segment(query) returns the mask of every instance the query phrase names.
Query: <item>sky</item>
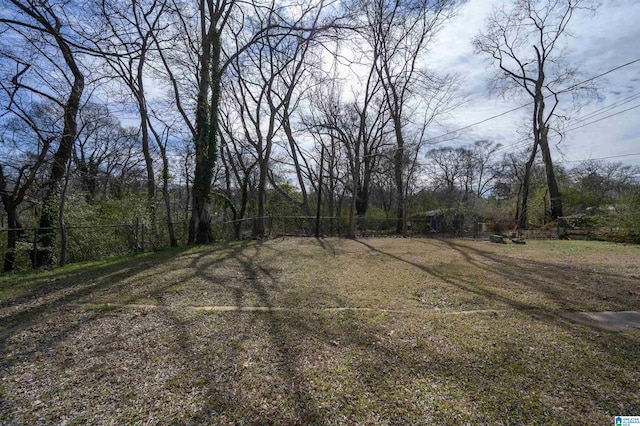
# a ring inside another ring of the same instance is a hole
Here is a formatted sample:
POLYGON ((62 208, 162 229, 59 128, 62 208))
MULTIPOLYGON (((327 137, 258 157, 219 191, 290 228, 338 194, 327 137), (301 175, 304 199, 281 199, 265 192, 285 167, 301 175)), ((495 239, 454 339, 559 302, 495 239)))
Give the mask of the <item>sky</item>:
MULTIPOLYGON (((580 160, 610 157, 607 161, 617 161, 632 165, 640 165, 640 107, 618 114, 622 111, 640 104, 640 98, 630 98, 640 92, 640 61, 595 80, 601 85, 601 98, 586 106, 567 124, 567 128, 576 127, 601 119, 603 120, 566 133, 564 140, 558 145, 559 137, 551 138, 554 162, 570 167, 576 165, 580 160), (630 101, 589 118, 589 114, 624 99, 630 101), (582 116, 588 120, 579 121, 582 116)), ((525 97, 505 99, 489 90, 488 82, 497 67, 473 52, 472 39, 483 29, 485 21, 494 6, 501 4, 503 0, 469 0, 459 11, 456 17, 444 27, 433 45, 430 55, 430 65, 432 69, 459 73, 464 79, 463 87, 469 100, 444 121, 444 126, 434 130, 434 136, 472 124, 522 105, 530 100, 525 97)), ((640 58, 640 0, 602 0, 596 14, 577 14, 571 22, 570 29, 573 36, 568 40, 567 53, 572 63, 577 64, 585 79, 598 75, 616 67, 640 58)), ((456 139, 457 143, 470 143, 476 140, 488 139, 506 146, 518 142, 517 130, 530 112, 526 108, 463 131, 456 139)))

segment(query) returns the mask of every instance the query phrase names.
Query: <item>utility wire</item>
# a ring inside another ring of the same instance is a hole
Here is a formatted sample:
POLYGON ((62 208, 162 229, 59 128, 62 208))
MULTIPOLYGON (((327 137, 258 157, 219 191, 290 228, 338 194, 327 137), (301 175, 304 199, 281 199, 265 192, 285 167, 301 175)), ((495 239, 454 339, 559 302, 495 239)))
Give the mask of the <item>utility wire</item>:
MULTIPOLYGON (((604 157, 592 158, 577 160, 567 160, 553 161, 554 164, 577 163, 581 163, 589 161, 593 161, 604 160, 627 157, 640 156, 640 152, 636 152, 638 153, 633 153, 617 155, 604 157)), ((440 166, 440 164, 434 163, 427 163, 425 164, 421 164, 421 166, 426 167, 440 166)), ((537 161, 536 164, 540 165, 544 165, 543 161, 537 161)), ((633 176, 640 176, 639 174, 633 176)))
POLYGON ((569 128, 564 131, 566 133, 585 127, 590 125, 604 120, 624 113, 629 111, 640 107, 640 104, 638 104, 634 106, 624 110, 618 112, 598 119, 581 125, 569 128))
MULTIPOLYGON (((457 129, 428 139, 424 142, 427 143, 445 137, 476 126, 514 112, 533 104, 534 102, 532 101, 499 114, 494 115, 482 120, 457 129)), ((631 65, 640 62, 640 58, 633 60, 606 71, 602 73, 572 85, 556 93, 559 94, 564 93, 573 89, 579 86, 597 79, 620 69, 631 65)), ((546 98, 554 95, 553 94, 548 95, 544 97, 546 98)))
POLYGON ((640 93, 637 93, 630 96, 626 97, 606 106, 591 112, 575 119, 574 124, 577 124, 581 122, 585 121, 601 114, 609 110, 617 108, 621 106, 629 103, 636 99, 640 98, 640 93))
POLYGON ((501 147, 494 151, 494 153, 502 152, 503 151, 507 151, 509 152, 519 148, 530 144, 530 140, 520 140, 520 141, 504 146, 501 147), (510 149, 513 148, 515 149, 510 149))
POLYGON ((554 163, 580 163, 588 161, 606 160, 610 159, 628 157, 636 156, 640 156, 640 152, 636 152, 638 153, 633 153, 617 155, 597 158, 591 158, 579 160, 570 160, 558 161, 554 161, 554 163))
MULTIPOLYGON (((640 107, 640 103, 634 106, 629 108, 592 121, 587 123, 566 129, 562 132, 566 134, 570 132, 596 123, 640 107)), ((514 151, 519 148, 529 145, 530 141, 527 140, 514 143, 498 148, 494 153, 504 152, 506 153, 514 151)), ((578 124, 586 120, 580 120, 577 124, 578 124)))
MULTIPOLYGON (((584 116, 579 119, 569 128, 564 130, 564 134, 590 125, 629 111, 634 109, 640 107, 640 104, 636 105, 625 110, 614 113, 609 115, 578 126, 574 125, 579 124, 589 119, 597 116, 608 110, 613 109, 628 103, 640 97, 640 94, 635 94, 628 97, 600 109, 584 116)), ((517 142, 501 147, 494 151, 495 154, 504 151, 509 152, 514 151, 519 148, 527 145, 531 142, 527 140, 517 142)))
POLYGON ((573 89, 581 85, 602 77, 608 74, 635 63, 640 62, 640 58, 636 59, 611 69, 600 74, 583 81, 575 84, 557 93, 562 93, 573 89))
POLYGON ((520 106, 504 112, 487 118, 477 122, 468 125, 446 133, 427 139, 424 143, 428 143, 437 139, 454 134, 459 132, 495 119, 511 113, 528 106, 534 102, 530 102, 520 106))

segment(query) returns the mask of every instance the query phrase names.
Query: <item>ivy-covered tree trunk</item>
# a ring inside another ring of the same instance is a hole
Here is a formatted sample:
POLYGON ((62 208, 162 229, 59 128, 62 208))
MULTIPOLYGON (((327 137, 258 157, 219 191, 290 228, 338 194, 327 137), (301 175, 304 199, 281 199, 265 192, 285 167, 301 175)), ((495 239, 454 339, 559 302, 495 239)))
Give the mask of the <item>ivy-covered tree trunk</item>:
MULTIPOLYGON (((220 33, 216 30, 214 20, 209 20, 208 30, 204 31, 205 18, 202 18, 203 28, 202 51, 200 59, 200 78, 197 101, 196 120, 195 153, 196 164, 192 192, 192 210, 189 228, 188 244, 203 244, 210 243, 213 239, 211 224, 212 219, 211 208, 211 195, 213 174, 217 156, 217 143, 219 127, 219 109, 221 93, 221 69, 220 65, 221 45, 220 33)), ((203 9, 201 13, 206 13, 203 9)))
POLYGON ((212 218, 210 202, 210 193, 213 170, 212 166, 207 158, 201 158, 196 160, 196 164, 192 189, 192 209, 189 227, 189 235, 188 244, 205 244, 212 241, 211 222, 212 218))
POLYGON ((360 185, 356 193, 356 199, 355 203, 356 213, 358 217, 359 225, 360 232, 364 233, 366 229, 366 213, 368 208, 369 202, 369 185, 368 180, 366 177, 362 180, 364 181, 362 185, 360 185))
POLYGON ((42 28, 42 32, 51 36, 55 42, 71 75, 66 76, 66 81, 70 81, 71 87, 63 109, 63 130, 58 148, 53 157, 50 175, 46 188, 46 192, 43 201, 39 235, 39 246, 32 255, 33 266, 36 267, 54 264, 53 246, 58 215, 58 211, 55 204, 60 195, 62 180, 66 172, 66 166, 72 154, 77 132, 77 117, 84 88, 85 81, 70 44, 64 34, 60 18, 55 14, 54 9, 44 4, 38 3, 38 7, 13 2, 24 14, 35 20, 42 28))
POLYGON ((56 232, 56 228, 59 210, 56 205, 58 199, 60 195, 62 180, 66 173, 66 166, 72 154, 77 132, 77 117, 84 88, 84 77, 79 68, 68 45, 60 38, 59 44, 66 62, 72 71, 74 78, 70 94, 65 104, 63 133, 57 150, 53 157, 53 162, 46 192, 43 202, 38 234, 38 247, 32 255, 33 268, 54 265, 55 257, 53 252, 56 232))

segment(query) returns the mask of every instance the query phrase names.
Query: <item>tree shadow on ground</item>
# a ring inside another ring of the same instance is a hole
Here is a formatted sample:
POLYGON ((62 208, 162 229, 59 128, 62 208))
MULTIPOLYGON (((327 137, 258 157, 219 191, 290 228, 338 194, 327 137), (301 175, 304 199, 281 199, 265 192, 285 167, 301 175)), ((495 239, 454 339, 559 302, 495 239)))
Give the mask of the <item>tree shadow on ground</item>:
MULTIPOLYGON (((151 263, 143 261, 138 258, 132 258, 100 267, 91 267, 81 268, 71 273, 65 274, 65 280, 57 279, 55 284, 49 285, 45 283, 35 286, 25 295, 4 301, 3 311, 1 316, 2 322, 0 329, 0 348, 6 348, 8 340, 17 333, 31 326, 36 322, 41 320, 44 314, 62 311, 90 294, 110 288, 120 281, 130 276, 144 271, 155 266, 151 263)), ((71 332, 75 326, 71 326, 69 330, 61 330, 61 335, 71 332)), ((51 342, 58 340, 57 336, 52 336, 51 342)), ((48 342, 44 342, 45 347, 48 342)), ((3 355, 2 360, 6 359, 3 355)))
MULTIPOLYGON (((273 286, 277 285, 275 273, 267 266, 254 262, 265 248, 265 244, 257 243, 239 252, 234 253, 234 258, 241 265, 248 288, 259 296, 259 306, 267 309, 263 312, 250 314, 250 323, 257 321, 263 322, 264 329, 268 334, 272 353, 268 355, 274 367, 271 373, 282 379, 287 398, 295 402, 292 408, 294 412, 288 415, 295 424, 323 424, 321 420, 321 414, 304 386, 299 364, 301 356, 296 346, 289 341, 289 337, 283 328, 285 324, 274 308, 269 291, 263 282, 266 281, 273 286)), ((232 408, 233 404, 228 403, 221 406, 219 398, 219 388, 211 388, 208 394, 214 400, 208 402, 201 412, 192 420, 194 424, 204 423, 213 418, 212 413, 216 413, 223 407, 232 408)), ((251 407, 255 402, 245 400, 247 414, 251 417, 244 419, 246 424, 262 424, 283 423, 275 418, 270 418, 273 414, 260 413, 259 407, 251 407)), ((200 264, 200 272, 204 273, 212 265, 200 264)), ((240 294, 236 299, 236 307, 242 308, 242 298, 240 294)), ((236 398, 242 401, 241 390, 234 392, 236 398)), ((273 251, 273 246, 267 248, 273 251)))
MULTIPOLYGON (((490 283, 482 283, 467 278, 461 273, 444 272, 381 250, 366 242, 357 240, 361 244, 371 250, 421 270, 461 290, 477 294, 500 302, 519 312, 523 313, 534 322, 554 324, 581 338, 599 346, 617 361, 634 360, 640 365, 640 355, 637 351, 637 342, 623 333, 602 333, 597 330, 585 330, 585 327, 559 315, 564 310, 575 311, 575 306, 570 297, 583 290, 576 290, 570 279, 559 273, 560 268, 571 275, 589 273, 588 269, 523 259, 515 263, 513 258, 503 258, 497 254, 481 250, 449 240, 437 240, 460 254, 469 264, 493 274, 506 278, 519 286, 541 292, 559 305, 561 309, 549 309, 522 299, 509 298, 498 292, 498 288, 490 283)), ((585 291, 591 299, 613 301, 620 310, 638 309, 638 301, 628 297, 625 289, 637 287, 637 282, 622 274, 599 272, 603 280, 611 285, 585 291), (624 289, 621 293, 613 294, 611 287, 624 289)))
MULTIPOLYGON (((558 318, 557 312, 499 294, 487 285, 386 252, 369 243, 358 240, 366 248, 420 270, 459 289, 498 300, 522 315, 507 320, 519 321, 523 328, 516 337, 497 329, 488 337, 480 335, 483 323, 496 324, 493 314, 481 315, 473 325, 446 318, 404 322, 402 315, 364 313, 353 311, 329 312, 293 309, 279 312, 272 292, 280 285, 279 272, 270 266, 266 251, 277 257, 286 253, 263 242, 230 246, 214 254, 211 250, 180 254, 190 259, 179 281, 150 286, 150 295, 162 309, 152 311, 168 346, 142 362, 153 362, 153 356, 171 356, 185 376, 174 383, 155 383, 158 392, 177 394, 180 400, 195 389, 201 393, 188 418, 160 418, 160 423, 215 424, 437 424, 445 422, 499 424, 508 416, 508 423, 570 423, 595 405, 614 412, 613 400, 625 402, 629 413, 640 408, 628 394, 635 378, 620 379, 612 389, 602 391, 602 381, 594 381, 599 367, 626 362, 638 365, 637 343, 621 334, 608 334, 603 338, 558 318), (225 280, 214 273, 216 266, 229 260, 240 266, 244 288, 227 286, 238 309, 244 306, 244 292, 251 291, 266 312, 193 313, 173 309, 166 295, 171 288, 198 276, 212 286, 226 286, 225 280), (532 323, 552 333, 558 325, 573 336, 573 343, 605 348, 602 363, 591 365, 592 372, 581 378, 576 373, 563 382, 548 376, 550 372, 574 371, 571 360, 550 357, 553 347, 541 354, 529 348, 549 348, 548 334, 526 335, 532 323), (570 398, 581 391, 594 403, 588 406, 573 403, 570 398)), ((147 265, 125 264, 115 269, 109 279, 52 300, 30 311, 23 330, 45 320, 44 313, 57 314, 92 291, 118 290, 127 278, 146 271, 147 265)), ((500 262, 499 256, 489 253, 486 263, 476 258, 483 253, 468 254, 465 246, 456 249, 476 266, 513 280, 516 275, 542 287, 548 277, 538 275, 541 263, 527 264, 523 276, 508 268, 508 261, 500 262)), ((107 315, 100 310, 84 312, 53 335, 40 338, 35 347, 42 353, 107 315)), ((2 374, 18 362, 34 362, 32 350, 12 355, 13 359, 0 364, 2 374)), ((145 383, 135 383, 132 388, 118 387, 112 391, 119 395, 138 391, 145 383)), ((13 410, 3 393, 0 412, 13 410)), ((149 382, 166 367, 150 368, 149 382)), ((105 352, 118 349, 106 344, 109 336, 103 336, 105 352)), ((339 295, 328 296, 340 307, 343 302, 339 295)), ((155 343, 142 333, 139 343, 155 343)), ((114 316, 125 315, 125 309, 107 312, 114 316)), ((127 421, 111 413, 113 422, 127 421)), ((563 296, 554 290, 548 297, 558 298, 563 296)), ((111 375, 128 375, 127 371, 115 371, 111 375)))
POLYGON ((503 277, 511 281, 544 293, 560 305, 563 309, 576 310, 576 306, 568 296, 587 296, 585 300, 610 302, 616 310, 624 310, 637 309, 640 304, 640 288, 636 279, 628 276, 610 271, 598 271, 595 278, 593 268, 582 265, 560 264, 520 258, 516 261, 512 258, 501 256, 497 253, 479 249, 466 244, 461 244, 453 240, 439 240, 463 257, 470 264, 477 268, 503 277))

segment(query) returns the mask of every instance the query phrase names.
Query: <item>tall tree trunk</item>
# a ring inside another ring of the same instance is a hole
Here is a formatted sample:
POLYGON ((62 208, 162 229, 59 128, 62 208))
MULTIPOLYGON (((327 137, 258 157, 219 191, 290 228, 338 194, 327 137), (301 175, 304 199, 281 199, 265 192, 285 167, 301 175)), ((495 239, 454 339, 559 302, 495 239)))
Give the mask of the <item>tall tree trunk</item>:
POLYGON ((366 183, 367 179, 365 177, 364 182, 358 189, 356 195, 356 200, 355 205, 356 211, 359 221, 359 230, 364 234, 366 227, 366 214, 368 207, 368 203, 369 193, 368 184, 366 183))
POLYGON ((59 146, 53 157, 53 162, 46 193, 44 197, 38 233, 40 246, 33 255, 33 267, 39 267, 53 264, 53 246, 55 239, 55 228, 58 210, 53 204, 60 194, 62 180, 66 172, 66 166, 71 156, 77 133, 77 116, 84 87, 84 77, 75 61, 72 51, 61 36, 57 36, 56 39, 61 50, 65 61, 71 70, 74 78, 69 96, 64 107, 63 132, 59 146))
POLYGON ((131 85, 137 99, 140 118, 141 120, 141 142, 147 177, 146 188, 147 186, 147 207, 148 219, 150 222, 150 232, 152 244, 155 248, 157 241, 158 228, 157 230, 157 209, 155 197, 156 193, 155 178, 153 164, 150 147, 150 126, 145 94, 143 74, 143 68, 145 64, 146 54, 146 38, 143 47, 142 54, 139 60, 136 77, 137 83, 137 88, 131 85))
MULTIPOLYGON (((538 78, 536 82, 535 94, 536 94, 534 105, 537 113, 534 117, 534 135, 536 138, 536 142, 540 147, 544 163, 551 203, 551 219, 555 221, 562 216, 562 202, 555 175, 551 156, 548 141, 548 136, 549 128, 547 123, 549 118, 545 119, 544 111, 545 109, 545 97, 542 90, 545 79, 545 74, 543 60, 541 54, 538 49, 534 46, 538 59, 538 78)), ((558 100, 556 95, 556 106, 558 100)))
POLYGON ((394 177, 397 195, 396 203, 396 215, 397 219, 396 226, 396 233, 404 235, 404 220, 406 212, 404 210, 405 203, 404 196, 403 168, 404 164, 404 142, 401 128, 400 117, 394 117, 394 124, 396 136, 396 151, 394 157, 394 177))
POLYGON ((215 23, 210 18, 207 28, 204 5, 201 5, 201 26, 203 30, 202 49, 200 61, 200 75, 196 111, 196 125, 195 152, 196 164, 192 189, 192 210, 189 228, 189 244, 203 244, 210 243, 213 239, 211 225, 212 215, 210 211, 211 195, 211 188, 217 152, 217 143, 219 124, 219 108, 221 93, 221 78, 220 74, 221 42, 220 35, 215 28, 215 23), (211 90, 211 98, 209 99, 209 90, 211 90))
POLYGON ((67 258, 68 232, 64 218, 64 211, 66 202, 66 198, 70 173, 71 163, 71 159, 69 159, 62 189, 60 202, 59 213, 59 223, 58 223, 61 233, 61 248, 59 264, 61 266, 65 266, 67 262, 67 258))
POLYGON ((259 166, 259 178, 257 192, 257 215, 254 232, 254 237, 263 237, 266 231, 265 226, 266 204, 266 188, 268 168, 268 161, 264 158, 259 160, 258 168, 259 166))
POLYGON ((537 143, 534 142, 531 154, 528 160, 525 165, 523 180, 521 187, 521 192, 522 196, 521 201, 520 214, 518 219, 517 228, 520 229, 528 229, 528 202, 531 170, 537 153, 537 143))
MULTIPOLYGON (((298 148, 292 131, 288 111, 285 111, 285 117, 283 121, 283 127, 290 146, 291 154, 294 164, 295 171, 302 197, 301 207, 305 215, 310 216, 311 212, 309 205, 308 196, 302 173, 302 169, 300 163, 297 153, 298 148)), ((324 157, 324 146, 321 155, 322 160, 324 157)))
POLYGON ((561 196, 556 179, 548 142, 548 127, 546 127, 541 130, 540 141, 540 147, 544 163, 550 199, 550 215, 552 221, 556 221, 563 216, 563 212, 561 196))
POLYGON ((356 228, 355 224, 356 196, 356 191, 354 187, 349 210, 349 221, 347 233, 347 238, 355 238, 356 234, 355 233, 355 228, 356 228))
POLYGON ((197 158, 192 189, 192 209, 189 227, 189 244, 206 244, 212 241, 211 225, 212 215, 210 211, 210 192, 213 173, 210 163, 207 158, 197 158))
POLYGON ((516 229, 520 229, 520 225, 519 227, 520 221, 520 206, 521 198, 522 194, 523 184, 521 181, 518 185, 518 189, 516 199, 516 209, 514 218, 516 225, 516 229))
POLYGON ((15 252, 18 239, 24 235, 24 232, 18 218, 17 209, 17 204, 4 200, 5 210, 7 214, 8 228, 9 228, 7 242, 7 248, 5 255, 3 269, 4 272, 9 272, 15 270, 15 262, 16 254, 15 252))
MULTIPOLYGON (((150 150, 150 139, 148 119, 149 119, 142 86, 142 67, 139 67, 138 78, 139 90, 135 93, 138 100, 138 105, 141 122, 141 142, 147 177, 146 181, 147 195, 147 204, 146 208, 150 225, 150 232, 152 244, 155 247, 157 240, 157 209, 155 197, 156 188, 155 185, 155 179, 153 167, 153 161, 150 150)), ((145 60, 142 57, 141 63, 145 60)))
MULTIPOLYGON (((333 217, 336 216, 335 209, 335 201, 336 196, 335 192, 336 184, 335 168, 336 164, 336 143, 332 134, 331 139, 331 151, 329 159, 328 172, 328 186, 327 184, 328 191, 327 195, 328 203, 328 214, 330 218, 330 225, 329 227, 331 235, 336 231, 333 217)), ((339 218, 338 223, 339 225, 339 218)))
POLYGON ((321 155, 319 173, 318 186, 317 195, 316 212, 315 235, 316 238, 320 238, 321 234, 321 218, 320 220, 321 214, 322 192, 324 160, 325 150, 322 144, 321 151, 321 155))
POLYGON ((141 141, 143 154, 145 162, 147 177, 146 187, 149 204, 153 204, 155 197, 155 180, 153 166, 153 159, 150 152, 150 140, 148 120, 149 120, 147 109, 145 102, 142 77, 142 71, 140 68, 138 75, 138 86, 139 88, 136 94, 141 122, 141 141))
POLYGON ((169 168, 168 159, 165 151, 162 152, 163 168, 163 185, 162 189, 165 205, 167 217, 167 223, 170 245, 172 247, 177 247, 178 245, 177 239, 175 233, 173 219, 168 180, 169 182, 169 168))

